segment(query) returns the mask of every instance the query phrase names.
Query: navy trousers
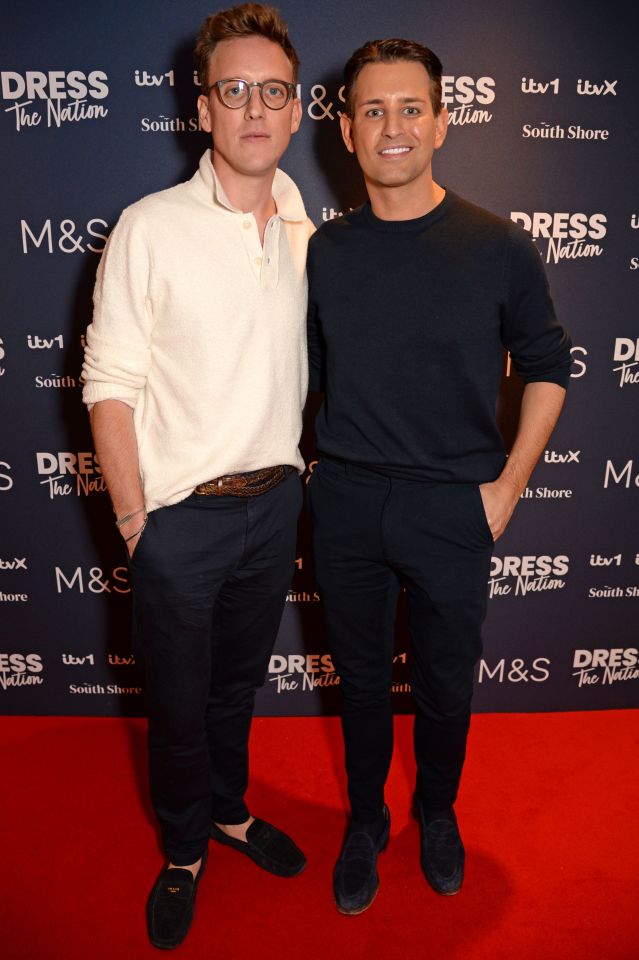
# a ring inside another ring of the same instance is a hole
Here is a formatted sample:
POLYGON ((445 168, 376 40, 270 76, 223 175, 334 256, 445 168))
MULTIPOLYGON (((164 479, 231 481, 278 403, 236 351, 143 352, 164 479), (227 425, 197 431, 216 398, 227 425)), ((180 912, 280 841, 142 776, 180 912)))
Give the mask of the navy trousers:
POLYGON ((309 480, 309 499, 313 517, 315 570, 325 618, 329 646, 341 680, 342 716, 349 797, 353 819, 364 824, 379 819, 393 746, 391 690, 395 616, 399 590, 403 585, 408 593, 413 660, 411 684, 415 706, 414 743, 417 766, 416 793, 427 811, 437 811, 452 805, 456 798, 465 756, 475 666, 481 654, 481 627, 486 612, 488 579, 493 541, 477 484, 437 484, 394 479, 357 466, 322 457, 309 480))
POLYGON ((153 511, 130 563, 134 617, 134 650, 143 663, 149 730, 149 759, 151 796, 161 827, 166 854, 176 866, 196 862, 207 846, 211 820, 225 824, 242 823, 250 816, 244 799, 248 778, 248 741, 256 689, 263 684, 293 572, 298 517, 302 498, 301 478, 293 471, 280 484, 261 496, 249 498, 192 495, 178 504, 153 511))

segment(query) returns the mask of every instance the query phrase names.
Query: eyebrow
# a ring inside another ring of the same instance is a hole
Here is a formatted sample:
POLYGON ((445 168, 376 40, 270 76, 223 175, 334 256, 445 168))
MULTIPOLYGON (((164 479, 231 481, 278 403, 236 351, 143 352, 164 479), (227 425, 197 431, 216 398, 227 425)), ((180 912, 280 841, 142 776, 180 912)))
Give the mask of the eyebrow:
MULTIPOLYGON (((423 103, 427 102, 425 98, 415 97, 400 97, 400 102, 404 104, 415 103, 423 103)), ((361 101, 360 106, 368 105, 374 105, 381 104, 385 101, 381 98, 372 98, 364 101, 361 101)))

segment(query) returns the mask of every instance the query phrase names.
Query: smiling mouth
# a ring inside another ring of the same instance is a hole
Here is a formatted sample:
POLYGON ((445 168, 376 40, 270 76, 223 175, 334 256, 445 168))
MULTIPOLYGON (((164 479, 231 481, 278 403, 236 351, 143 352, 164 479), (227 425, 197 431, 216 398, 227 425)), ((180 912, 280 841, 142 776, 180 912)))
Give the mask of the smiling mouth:
POLYGON ((379 152, 381 156, 391 156, 389 157, 402 156, 408 154, 412 148, 408 146, 396 146, 385 148, 379 152))

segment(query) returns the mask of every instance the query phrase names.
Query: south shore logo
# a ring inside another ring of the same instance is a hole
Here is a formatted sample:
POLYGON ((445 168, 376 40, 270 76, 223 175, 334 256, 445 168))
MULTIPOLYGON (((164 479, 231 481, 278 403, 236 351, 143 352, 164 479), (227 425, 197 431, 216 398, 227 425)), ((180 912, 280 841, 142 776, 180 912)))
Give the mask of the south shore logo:
POLYGON ((28 654, 14 653, 0 653, 0 687, 3 691, 15 687, 43 685, 44 679, 40 676, 43 671, 43 665, 40 655, 33 653, 28 654))
POLYGON ((38 475, 45 477, 40 482, 48 492, 50 499, 75 493, 78 497, 106 491, 106 486, 94 452, 59 452, 55 453, 45 452, 36 452, 38 475))
POLYGON ((83 695, 87 696, 96 695, 110 695, 141 696, 144 690, 139 686, 124 686, 117 684, 91 684, 87 682, 80 684, 69 684, 69 693, 76 695, 83 695))
POLYGON ((567 127, 543 121, 537 124, 531 124, 527 123, 522 126, 522 138, 531 139, 606 141, 610 138, 610 130, 603 128, 593 128, 583 127, 578 124, 572 124, 567 127))
POLYGON ((508 556, 501 558, 493 555, 488 585, 489 589, 489 599, 509 595, 516 596, 524 596, 530 593, 561 590, 565 587, 565 576, 569 570, 569 557, 564 555, 551 556, 547 555, 528 555, 524 556, 508 556))
POLYGON ((523 226, 532 236, 535 241, 546 241, 545 247, 542 242, 540 251, 546 263, 559 263, 564 260, 599 257, 603 252, 603 247, 598 243, 588 242, 601 240, 606 236, 607 217, 602 213, 588 214, 579 212, 575 213, 561 212, 533 212, 515 211, 510 214, 511 220, 523 226))
POLYGON ((90 101, 102 101, 109 95, 108 78, 106 72, 95 70, 88 73, 79 70, 42 72, 37 69, 23 72, 1 71, 0 78, 2 97, 5 103, 4 112, 13 116, 16 132, 40 126, 43 122, 47 128, 59 128, 64 124, 107 117, 108 109, 102 102, 95 103, 90 101))
POLYGON ((626 648, 597 648, 592 650, 582 649, 575 650, 573 661, 573 676, 577 678, 579 687, 601 684, 608 685, 622 681, 639 679, 639 651, 634 647, 626 648))

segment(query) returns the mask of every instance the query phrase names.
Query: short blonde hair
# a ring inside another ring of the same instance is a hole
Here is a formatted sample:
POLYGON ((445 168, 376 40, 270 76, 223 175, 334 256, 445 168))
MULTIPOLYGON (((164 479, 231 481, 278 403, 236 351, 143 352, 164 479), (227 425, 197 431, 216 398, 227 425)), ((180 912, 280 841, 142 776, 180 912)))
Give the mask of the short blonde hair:
POLYGON ((291 63, 293 74, 293 82, 297 83, 299 65, 300 61, 288 35, 288 27, 277 9, 271 6, 254 3, 245 3, 211 15, 204 20, 199 32, 194 53, 199 81, 202 89, 206 90, 208 83, 208 67, 210 58, 218 43, 225 40, 256 36, 261 36, 279 45, 291 63))

